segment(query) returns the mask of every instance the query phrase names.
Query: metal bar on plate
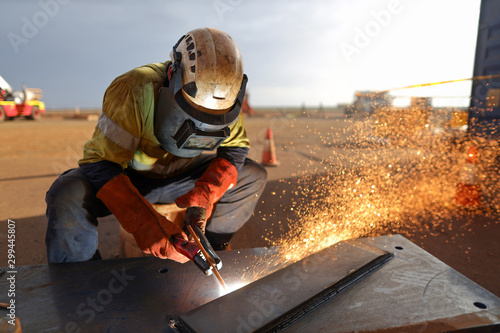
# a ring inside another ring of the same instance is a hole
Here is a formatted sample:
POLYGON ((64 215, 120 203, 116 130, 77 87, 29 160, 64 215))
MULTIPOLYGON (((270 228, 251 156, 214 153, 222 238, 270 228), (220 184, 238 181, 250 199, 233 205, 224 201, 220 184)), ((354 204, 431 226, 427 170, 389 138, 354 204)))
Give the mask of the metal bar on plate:
POLYGON ((338 243, 286 267, 227 295, 217 299, 180 316, 177 321, 172 321, 170 327, 175 329, 179 332, 275 332, 287 327, 335 296, 392 258, 392 254, 374 247, 359 247, 354 244, 344 243, 338 243), (223 320, 214 320, 214 318, 223 318, 223 320))

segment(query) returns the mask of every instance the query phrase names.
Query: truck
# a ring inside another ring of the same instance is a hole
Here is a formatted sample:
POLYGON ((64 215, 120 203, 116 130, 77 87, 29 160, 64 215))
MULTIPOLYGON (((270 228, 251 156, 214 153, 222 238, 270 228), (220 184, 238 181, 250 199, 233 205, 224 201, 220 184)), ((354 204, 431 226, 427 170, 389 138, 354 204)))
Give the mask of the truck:
POLYGON ((40 119, 41 114, 45 112, 45 104, 41 100, 43 93, 41 89, 33 88, 26 88, 23 84, 22 91, 14 91, 7 81, 0 76, 0 122, 13 119, 19 117, 24 117, 25 119, 36 120, 40 119))
POLYGON ((461 158, 466 160, 462 169, 464 175, 463 184, 459 184, 463 189, 458 188, 454 201, 460 205, 474 208, 486 203, 494 208, 499 197, 498 182, 498 174, 500 170, 500 27, 500 0, 481 0, 473 73, 474 78, 471 91, 467 129, 467 135, 462 145, 463 156, 461 158))
POLYGON ((357 91, 355 93, 354 100, 353 104, 347 106, 345 110, 345 116, 348 118, 359 119, 363 119, 373 115, 376 109, 389 107, 392 103, 392 97, 388 93, 384 91, 380 92, 376 91, 357 91))
POLYGON ((354 120, 369 120, 363 130, 372 138, 384 138, 400 144, 422 139, 424 136, 433 141, 437 139, 449 141, 464 135, 467 128, 467 109, 456 107, 444 107, 438 108, 432 107, 432 97, 411 97, 409 106, 403 107, 394 106, 395 97, 390 95, 390 91, 356 91, 354 102, 345 109, 345 116, 354 120))
POLYGON ((472 86, 469 113, 468 132, 471 137, 480 138, 487 140, 497 141, 500 136, 500 1, 494 0, 482 0, 481 4, 473 73, 474 77, 479 79, 474 80, 472 86))

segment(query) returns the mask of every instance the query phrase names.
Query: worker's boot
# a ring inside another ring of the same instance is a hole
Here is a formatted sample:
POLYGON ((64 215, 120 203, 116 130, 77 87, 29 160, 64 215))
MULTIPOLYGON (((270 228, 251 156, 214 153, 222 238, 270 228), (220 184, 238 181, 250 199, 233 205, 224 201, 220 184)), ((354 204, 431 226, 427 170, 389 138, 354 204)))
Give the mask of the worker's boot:
POLYGON ((91 259, 88 260, 90 261, 102 260, 102 257, 99 250, 97 249, 95 253, 91 259))
POLYGON ((230 241, 234 234, 232 233, 227 234, 215 233, 206 230, 205 235, 207 238, 209 242, 215 251, 218 251, 231 250, 230 245, 230 241))

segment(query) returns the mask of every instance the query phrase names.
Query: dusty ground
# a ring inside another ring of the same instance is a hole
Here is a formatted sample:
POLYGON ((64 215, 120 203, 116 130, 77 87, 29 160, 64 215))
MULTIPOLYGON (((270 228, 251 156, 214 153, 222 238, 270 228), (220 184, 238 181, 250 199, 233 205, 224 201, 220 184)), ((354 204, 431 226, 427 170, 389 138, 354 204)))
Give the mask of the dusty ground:
MULTIPOLYGON (((500 297, 500 226, 496 208, 496 199, 486 187, 485 196, 490 195, 483 210, 471 212, 458 209, 449 204, 455 188, 453 160, 426 149, 388 147, 384 143, 361 139, 354 134, 355 126, 341 117, 315 118, 277 116, 248 118, 246 122, 252 145, 250 157, 261 162, 266 128, 273 128, 279 167, 268 167, 269 182, 253 217, 237 234, 232 243, 233 248, 255 247, 276 244, 299 244, 296 251, 307 251, 319 244, 325 245, 344 238, 400 233, 450 266, 500 297), (311 230, 322 230, 322 235, 311 237, 311 230), (358 194, 366 190, 368 194, 361 198, 358 194)), ((0 124, 0 233, 0 266, 5 266, 7 253, 7 219, 16 221, 16 265, 46 264, 44 239, 46 222, 44 196, 54 179, 62 172, 75 166, 80 157, 83 144, 92 134, 96 121, 45 118, 38 122, 17 120, 0 124)), ((118 223, 112 216, 101 220, 99 225, 100 249, 105 259, 118 256, 118 223)))

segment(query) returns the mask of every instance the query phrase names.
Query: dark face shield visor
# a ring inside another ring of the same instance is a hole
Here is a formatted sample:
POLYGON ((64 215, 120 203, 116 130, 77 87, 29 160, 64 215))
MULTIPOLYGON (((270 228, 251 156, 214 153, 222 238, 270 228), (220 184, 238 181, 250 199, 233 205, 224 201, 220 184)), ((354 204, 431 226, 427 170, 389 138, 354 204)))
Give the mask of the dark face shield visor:
POLYGON ((241 87, 233 107, 227 112, 220 115, 210 114, 196 109, 189 104, 185 99, 182 92, 182 69, 178 66, 173 73, 168 87, 164 87, 160 88, 158 103, 155 113, 154 125, 155 127, 155 136, 163 147, 169 152, 180 157, 194 157, 199 155, 204 151, 211 151, 216 149, 230 134, 229 126, 235 122, 239 115, 246 88, 247 76, 244 75, 241 87))

